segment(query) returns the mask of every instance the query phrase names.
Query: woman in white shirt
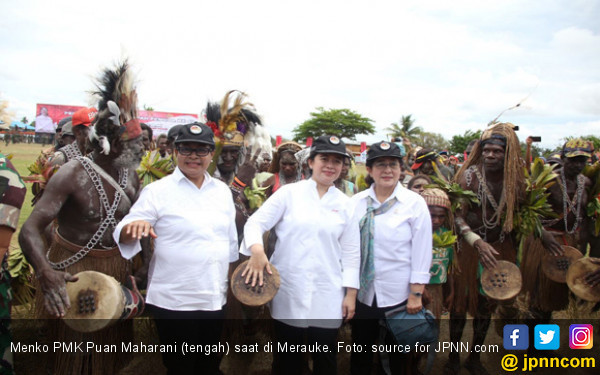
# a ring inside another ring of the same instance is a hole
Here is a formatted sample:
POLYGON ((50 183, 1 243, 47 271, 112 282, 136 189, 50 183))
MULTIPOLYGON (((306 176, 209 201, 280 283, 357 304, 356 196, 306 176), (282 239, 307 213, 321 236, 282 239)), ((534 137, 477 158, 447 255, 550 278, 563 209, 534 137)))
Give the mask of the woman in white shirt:
MULTIPOLYGON (((128 215, 119 223, 114 234, 124 258, 131 259, 140 249, 140 238, 150 236, 155 238, 155 247, 149 270, 146 304, 154 316, 161 344, 179 346, 184 342, 201 347, 218 343, 220 339, 228 284, 227 279, 229 264, 238 259, 237 234, 235 223, 235 210, 230 189, 222 182, 211 177, 206 171, 211 162, 215 146, 212 129, 204 124, 192 123, 181 127, 174 143, 177 167, 172 174, 145 187, 128 215)), ((170 374, 220 374, 218 354, 196 353, 182 354, 180 348, 174 353, 163 353, 163 362, 170 374)))
MULTIPOLYGON (((379 142, 372 145, 367 153, 367 171, 374 181, 370 188, 357 194, 351 199, 354 210, 353 220, 359 223, 361 234, 361 256, 360 287, 355 317, 352 322, 352 334, 353 342, 363 348, 370 348, 375 343, 379 333, 379 320, 384 318, 385 312, 406 304, 407 313, 414 314, 422 309, 422 293, 430 277, 429 271, 432 258, 432 237, 430 214, 426 203, 420 195, 403 187, 399 180, 401 172, 401 151, 395 143, 379 142)), ((354 351, 351 356, 351 374, 370 374, 373 361, 373 352, 364 349, 361 353, 354 351)), ((390 357, 390 368, 393 374, 404 373, 406 356, 393 353, 390 357)), ((389 333, 384 342, 394 344, 393 339, 389 333)))
POLYGON ((271 315, 275 320, 275 336, 280 345, 274 344, 276 352, 287 343, 287 349, 277 352, 279 371, 284 374, 299 374, 302 369, 302 353, 292 353, 289 345, 303 345, 305 332, 308 339, 309 349, 316 344, 328 346, 328 353, 313 352, 313 374, 336 374, 337 331, 343 319, 350 320, 354 315, 360 257, 358 227, 351 222, 351 213, 348 209, 349 198, 334 186, 334 181, 339 177, 346 154, 345 144, 336 137, 322 136, 315 140, 309 156, 309 166, 313 171, 310 179, 283 186, 268 199, 255 214, 250 217, 245 226, 242 253, 251 256, 248 266, 243 274, 252 285, 263 283, 263 271, 271 273, 270 265, 264 251, 262 234, 275 227, 278 238, 270 261, 278 269, 281 279, 280 289, 270 304, 271 315))

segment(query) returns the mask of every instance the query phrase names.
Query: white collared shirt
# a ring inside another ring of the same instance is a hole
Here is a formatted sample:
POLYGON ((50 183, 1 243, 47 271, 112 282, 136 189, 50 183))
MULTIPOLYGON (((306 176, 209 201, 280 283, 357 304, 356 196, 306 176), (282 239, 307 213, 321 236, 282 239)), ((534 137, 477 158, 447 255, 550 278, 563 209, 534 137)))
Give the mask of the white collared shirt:
MULTIPOLYGON (((183 311, 198 310, 214 311, 222 308, 226 301, 229 263, 238 260, 237 235, 235 224, 235 210, 230 189, 222 182, 213 178, 207 173, 200 189, 184 176, 178 167, 172 174, 146 186, 130 211, 118 225, 113 235, 117 243, 123 226, 137 220, 145 220, 152 225, 157 235, 153 257, 150 262, 146 302, 166 309, 183 311)), ((124 258, 130 259, 142 249, 138 240, 128 244, 119 243, 121 253, 124 258)))
MULTIPOLYGON (((393 193, 386 201, 396 197, 398 202, 386 213, 375 216, 374 232, 374 258, 375 278, 364 298, 358 300, 363 303, 371 306, 376 295, 378 307, 386 307, 398 304, 406 300, 410 292, 410 283, 428 284, 430 276, 429 272, 432 259, 432 228, 430 215, 427 205, 421 196, 398 183, 393 193)), ((357 194, 351 198, 354 210, 353 220, 358 223, 365 214, 367 209, 367 197, 373 197, 373 207, 378 208, 383 202, 378 202, 375 193, 373 184, 370 188, 357 194)))
POLYGON ((270 305, 272 317, 298 327, 315 326, 319 327, 336 328, 340 326, 342 317, 342 303, 345 293, 344 287, 359 288, 358 278, 360 263, 358 226, 350 220, 352 215, 349 209, 349 198, 333 185, 320 199, 317 190, 317 184, 312 178, 283 186, 273 194, 247 222, 244 228, 244 242, 240 251, 246 255, 251 255, 250 247, 255 244, 263 244, 262 237, 264 232, 274 227, 277 234, 275 249, 270 261, 279 271, 282 285, 270 305))

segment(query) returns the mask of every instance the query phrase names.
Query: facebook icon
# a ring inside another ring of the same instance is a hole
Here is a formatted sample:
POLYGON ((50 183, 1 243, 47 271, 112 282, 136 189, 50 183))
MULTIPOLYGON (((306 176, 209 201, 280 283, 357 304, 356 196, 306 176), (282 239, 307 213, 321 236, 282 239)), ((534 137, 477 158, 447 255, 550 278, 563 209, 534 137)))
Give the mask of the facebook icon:
POLYGON ((529 343, 529 335, 528 326, 523 324, 516 324, 514 325, 505 325, 503 329, 503 345, 506 350, 524 350, 528 349, 529 343))

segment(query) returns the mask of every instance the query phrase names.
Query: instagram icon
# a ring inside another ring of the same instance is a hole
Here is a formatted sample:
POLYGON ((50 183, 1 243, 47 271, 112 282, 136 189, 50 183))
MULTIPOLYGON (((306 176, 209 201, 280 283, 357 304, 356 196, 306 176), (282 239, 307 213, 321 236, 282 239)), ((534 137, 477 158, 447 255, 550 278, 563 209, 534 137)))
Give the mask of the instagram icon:
POLYGON ((593 346, 593 326, 589 324, 574 324, 570 325, 569 332, 569 345, 571 349, 591 349, 593 346))

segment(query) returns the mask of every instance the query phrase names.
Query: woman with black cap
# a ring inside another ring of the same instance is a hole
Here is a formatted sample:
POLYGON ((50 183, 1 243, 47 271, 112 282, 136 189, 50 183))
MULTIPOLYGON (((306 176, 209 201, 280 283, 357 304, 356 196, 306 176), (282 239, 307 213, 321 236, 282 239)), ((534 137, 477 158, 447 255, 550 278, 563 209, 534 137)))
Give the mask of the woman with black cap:
POLYGON ((291 353, 291 345, 304 345, 303 334, 307 334, 309 348, 316 348, 315 344, 328 346, 327 352, 313 352, 313 374, 336 374, 337 331, 343 319, 350 320, 354 315, 360 257, 358 227, 351 222, 351 214, 348 210, 349 198, 333 185, 340 174, 344 160, 347 156, 345 144, 335 136, 321 136, 313 143, 308 162, 313 174, 310 179, 283 186, 273 194, 247 222, 244 229, 244 241, 241 252, 251 256, 248 266, 243 274, 247 283, 263 285, 263 271, 271 273, 270 263, 265 254, 262 239, 263 233, 273 228, 277 230, 278 238, 270 261, 280 272, 281 287, 270 304, 271 315, 275 320, 275 334, 280 346, 287 344, 287 350, 278 353, 278 362, 282 374, 299 374, 302 369, 302 353, 291 353))
MULTIPOLYGON (((155 238, 155 248, 150 263, 146 301, 148 308, 154 315, 160 342, 164 345, 181 345, 184 341, 194 347, 205 347, 219 343, 224 315, 223 308, 226 301, 229 264, 238 260, 238 247, 234 205, 230 189, 222 182, 212 177, 207 173, 215 148, 213 131, 206 125, 199 122, 181 126, 174 141, 177 166, 173 173, 145 187, 130 211, 117 226, 113 235, 124 258, 131 259, 140 249, 140 239, 150 236, 155 238)), ((169 374, 219 374, 219 354, 199 352, 183 354, 178 350, 173 353, 163 353, 163 362, 169 374)))
MULTIPOLYGON (((431 221, 427 205, 420 195, 403 187, 399 180, 401 169, 401 151, 395 143, 379 142, 369 146, 366 165, 367 171, 374 181, 370 188, 355 195, 351 200, 354 211, 353 221, 357 222, 360 229, 361 245, 360 286, 355 318, 352 322, 352 334, 353 342, 363 348, 371 348, 379 335, 379 320, 385 318, 385 312, 405 305, 409 314, 418 313, 422 308, 422 293, 430 277, 429 271, 432 258, 432 236, 431 221)), ((351 374, 370 374, 373 361, 373 352, 369 350, 360 352, 353 351, 351 357, 351 374)), ((403 373, 407 356, 393 352, 390 356, 389 366, 393 374, 403 373)), ((384 343, 394 344, 392 336, 388 334, 384 343)))

